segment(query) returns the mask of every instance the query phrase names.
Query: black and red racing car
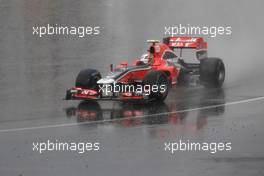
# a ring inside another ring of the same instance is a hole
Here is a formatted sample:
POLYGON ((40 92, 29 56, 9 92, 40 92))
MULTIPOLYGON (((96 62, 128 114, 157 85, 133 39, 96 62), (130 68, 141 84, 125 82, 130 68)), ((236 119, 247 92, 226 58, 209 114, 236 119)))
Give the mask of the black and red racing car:
POLYGON ((225 67, 223 62, 220 58, 210 57, 207 56, 207 44, 202 37, 165 37, 162 42, 155 40, 147 40, 150 45, 147 54, 143 54, 141 58, 135 60, 133 64, 130 66, 127 61, 120 63, 114 68, 112 64, 110 66, 110 73, 102 78, 100 72, 94 69, 84 69, 78 74, 74 87, 66 91, 66 100, 132 100, 164 101, 167 96, 171 86, 188 84, 192 82, 198 83, 207 87, 222 87, 225 77, 225 67), (193 62, 186 62, 187 59, 183 58, 182 53, 182 49, 191 49, 194 51, 193 62))

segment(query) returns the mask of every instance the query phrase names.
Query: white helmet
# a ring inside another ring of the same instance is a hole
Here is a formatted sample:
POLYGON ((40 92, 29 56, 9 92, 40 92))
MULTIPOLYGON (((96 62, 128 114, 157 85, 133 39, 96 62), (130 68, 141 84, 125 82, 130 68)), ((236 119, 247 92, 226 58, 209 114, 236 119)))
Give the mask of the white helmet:
POLYGON ((141 61, 147 64, 148 62, 148 54, 144 54, 140 57, 140 61, 141 61))

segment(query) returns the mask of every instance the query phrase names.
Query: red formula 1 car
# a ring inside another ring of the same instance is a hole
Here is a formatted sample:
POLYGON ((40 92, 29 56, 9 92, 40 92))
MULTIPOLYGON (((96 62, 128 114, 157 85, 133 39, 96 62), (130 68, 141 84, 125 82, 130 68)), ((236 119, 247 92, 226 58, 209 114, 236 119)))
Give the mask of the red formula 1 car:
POLYGON ((102 78, 99 71, 92 69, 81 70, 76 79, 75 86, 66 92, 66 100, 87 100, 91 99, 96 100, 102 99, 123 100, 138 100, 163 101, 167 96, 171 86, 181 84, 181 85, 190 84, 190 82, 200 83, 206 87, 221 87, 225 78, 225 67, 223 61, 218 58, 207 57, 207 43, 200 37, 168 37, 163 39, 162 43, 156 40, 149 40, 150 45, 147 54, 142 55, 141 59, 136 59, 133 65, 129 66, 127 62, 122 62, 114 68, 111 63, 111 72, 106 77, 102 78), (194 61, 191 63, 184 60, 182 56, 182 49, 191 49, 195 52, 194 61), (175 54, 178 49, 179 51, 179 55, 175 54))

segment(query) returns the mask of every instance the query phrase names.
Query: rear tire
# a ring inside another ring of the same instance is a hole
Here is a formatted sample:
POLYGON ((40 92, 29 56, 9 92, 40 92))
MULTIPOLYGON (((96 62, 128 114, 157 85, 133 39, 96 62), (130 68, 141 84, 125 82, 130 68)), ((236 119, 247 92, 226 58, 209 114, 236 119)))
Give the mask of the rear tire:
POLYGON ((101 75, 97 70, 91 69, 87 69, 80 71, 77 77, 75 82, 75 86, 78 87, 88 89, 92 89, 97 90, 98 88, 97 82, 100 78, 101 80, 101 75))
POLYGON ((213 87, 218 88, 222 87, 225 77, 225 68, 224 64, 222 60, 218 58, 204 58, 206 59, 202 59, 200 65, 200 80, 202 84, 206 87, 213 87))
POLYGON ((164 101, 166 98, 168 94, 170 86, 170 83, 165 73, 161 71, 151 71, 147 73, 144 78, 143 83, 144 86, 149 85, 151 90, 150 89, 150 93, 149 98, 154 101, 164 101), (158 86, 158 91, 152 91, 153 86, 158 86), (161 89, 162 84, 163 85, 165 85, 165 87, 164 89, 161 89), (165 89, 165 92, 164 90, 165 89))
POLYGON ((178 78, 177 79, 177 85, 184 86, 188 85, 188 72, 185 68, 181 68, 179 74, 178 78))

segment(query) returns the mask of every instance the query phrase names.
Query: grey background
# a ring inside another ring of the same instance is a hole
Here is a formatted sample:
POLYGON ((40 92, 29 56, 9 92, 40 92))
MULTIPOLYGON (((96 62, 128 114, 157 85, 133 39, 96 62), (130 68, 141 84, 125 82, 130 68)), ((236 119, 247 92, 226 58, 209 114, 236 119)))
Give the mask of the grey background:
MULTIPOLYGON (((209 44, 209 55, 220 57, 224 60, 227 71, 227 79, 223 90, 211 90, 205 91, 201 88, 175 89, 165 103, 165 110, 158 106, 154 112, 149 106, 135 107, 129 105, 128 110, 141 110, 146 114, 178 110, 251 98, 263 95, 263 27, 263 1, 259 0, 247 1, 236 1, 188 0, 184 1, 168 0, 164 1, 150 0, 136 0, 132 1, 124 0, 65 0, 61 1, 47 0, 0 0, 0 114, 0 130, 8 129, 77 122, 75 117, 68 118, 65 113, 65 109, 78 106, 79 102, 68 102, 62 101, 66 89, 71 87, 78 72, 87 67, 93 67, 105 74, 111 62, 116 64, 120 61, 135 58, 145 52, 147 39, 162 39, 164 31, 164 26, 171 26, 181 24, 189 24, 195 26, 232 26, 232 36, 220 36, 215 38, 205 37, 209 44), (39 38, 32 35, 32 26, 44 25, 48 23, 62 25, 82 25, 102 26, 101 35, 83 38, 60 36, 55 36, 39 38)), ((214 109, 210 111, 192 112, 186 115, 178 114, 179 123, 173 124, 161 121, 168 117, 158 116, 158 121, 143 118, 139 126, 135 121, 130 129, 122 126, 122 119, 116 123, 107 123, 35 130, 29 130, 14 132, 0 132, 0 175, 136 175, 259 175, 263 174, 264 157, 263 152, 263 101, 252 102, 252 103, 226 107, 219 113, 214 109), (52 152, 41 155, 31 150, 31 142, 57 138, 67 141, 100 141, 102 146, 102 152, 81 155, 70 152, 52 152), (162 150, 163 142, 169 139, 176 140, 183 138, 198 141, 232 141, 234 150, 226 153, 222 152, 214 155, 204 152, 179 152, 172 156, 162 150), (165 131, 165 137, 160 137, 160 131, 165 131)), ((110 118, 111 112, 122 109, 122 105, 109 102, 99 103, 104 112, 103 118, 110 118)))

